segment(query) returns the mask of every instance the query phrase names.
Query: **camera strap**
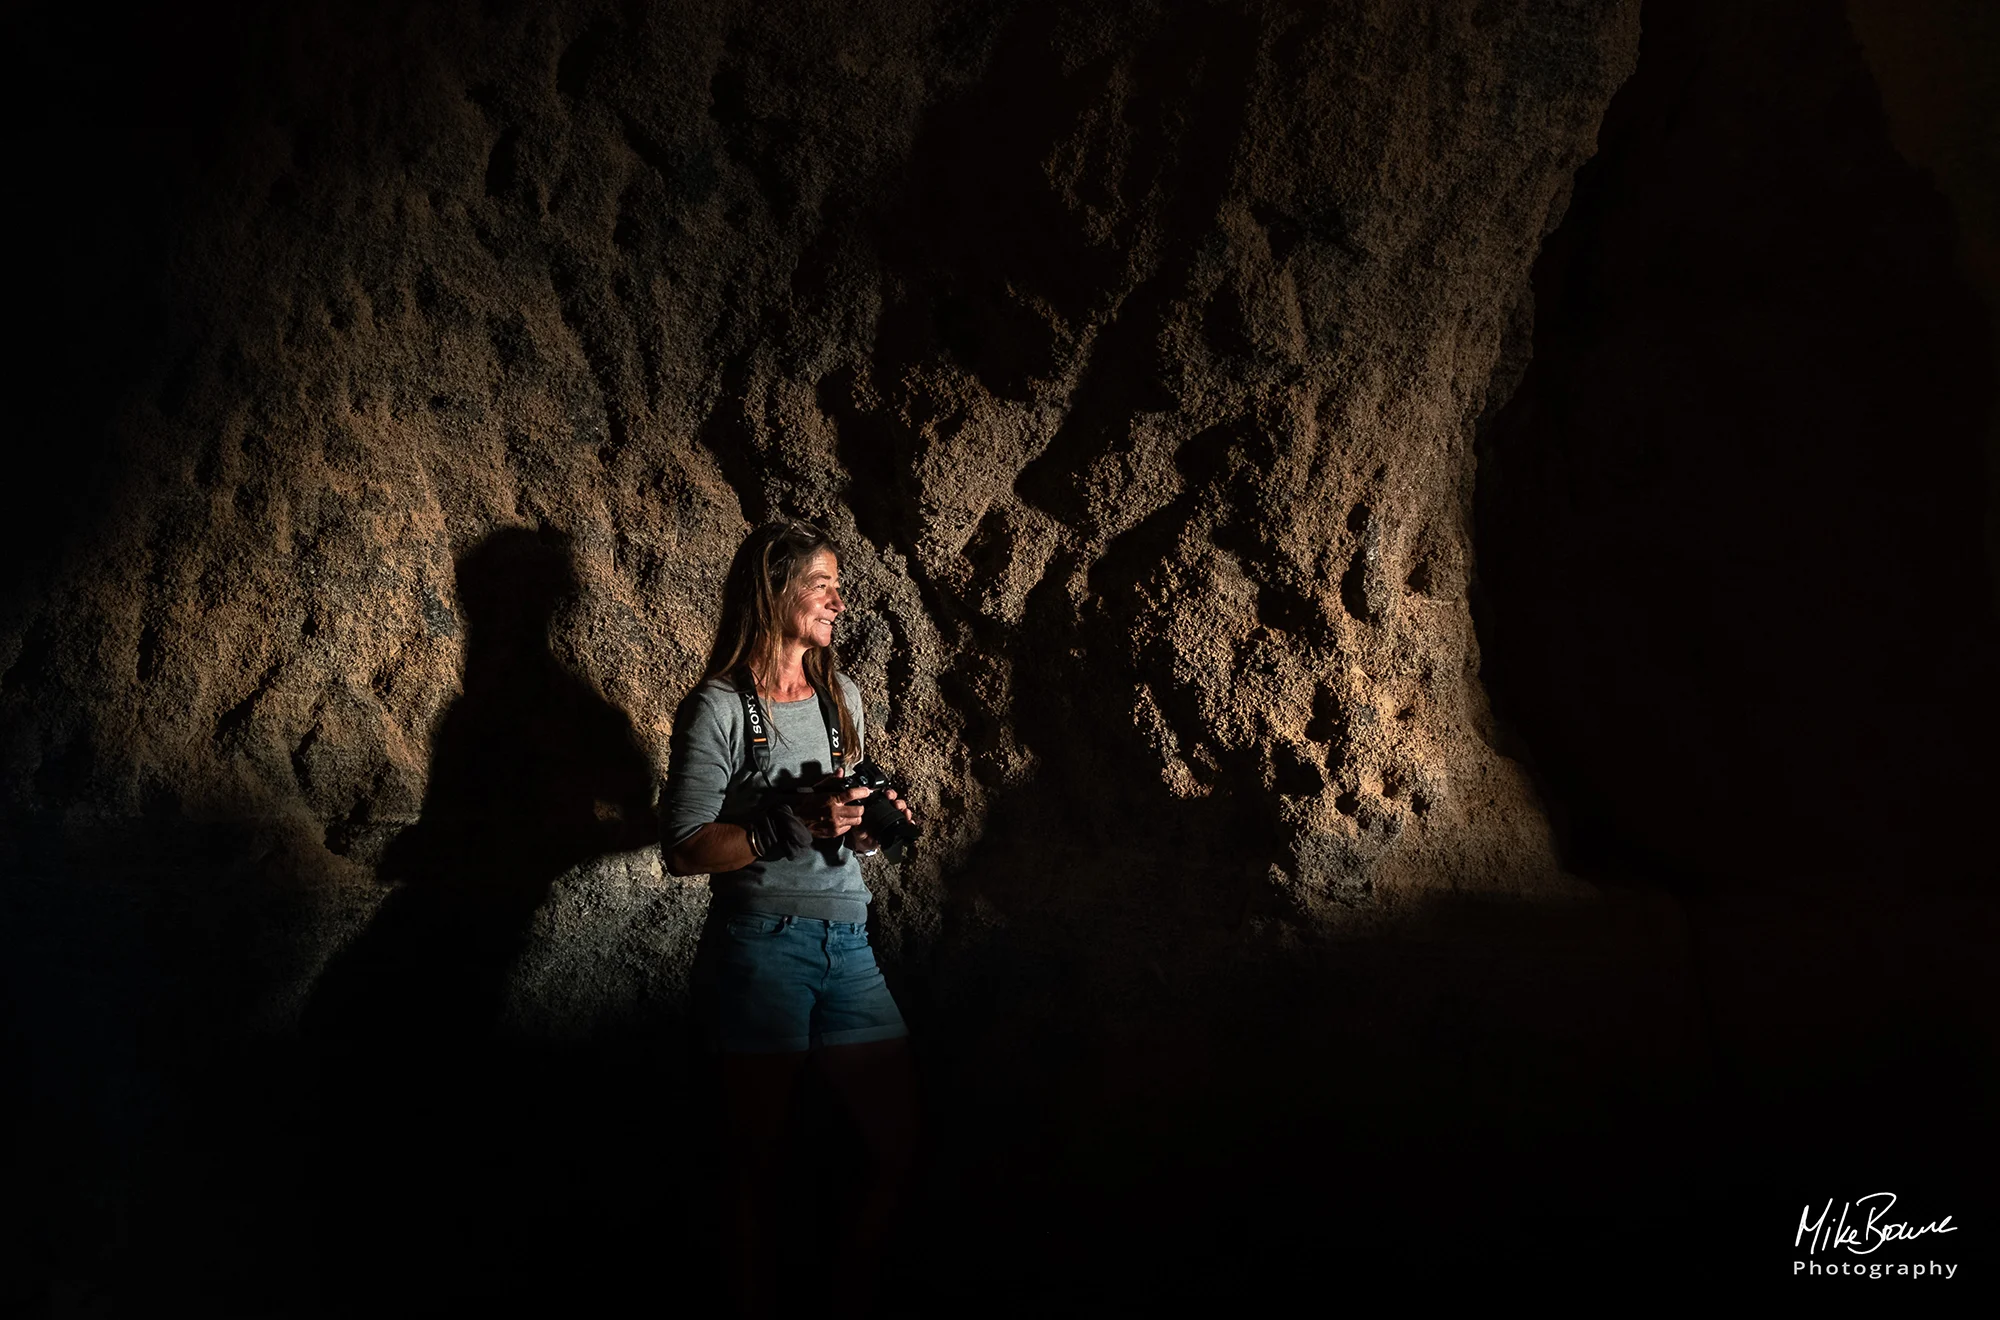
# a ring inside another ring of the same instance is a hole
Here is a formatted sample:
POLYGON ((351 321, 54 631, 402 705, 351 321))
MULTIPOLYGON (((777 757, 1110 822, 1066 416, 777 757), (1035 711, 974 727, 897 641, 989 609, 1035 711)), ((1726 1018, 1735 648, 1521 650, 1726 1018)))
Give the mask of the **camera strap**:
MULTIPOLYGON (((744 708, 748 746, 751 759, 768 784, 773 784, 769 722, 756 695, 754 682, 747 673, 739 673, 736 680, 737 691, 744 708)), ((838 709, 829 694, 815 685, 815 695, 827 732, 833 774, 843 778, 847 775, 846 751, 841 733, 838 709)))

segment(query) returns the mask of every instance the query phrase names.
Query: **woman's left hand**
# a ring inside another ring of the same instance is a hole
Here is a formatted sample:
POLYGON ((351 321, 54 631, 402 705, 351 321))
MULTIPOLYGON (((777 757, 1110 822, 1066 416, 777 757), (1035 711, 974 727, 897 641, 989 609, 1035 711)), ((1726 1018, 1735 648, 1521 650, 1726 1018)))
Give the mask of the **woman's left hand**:
MULTIPOLYGON (((877 851, 881 845, 875 838, 864 829, 858 827, 849 831, 846 837, 849 848, 858 853, 871 853, 877 851)), ((909 804, 893 789, 887 789, 883 792, 909 822, 915 823, 914 814, 909 804)))

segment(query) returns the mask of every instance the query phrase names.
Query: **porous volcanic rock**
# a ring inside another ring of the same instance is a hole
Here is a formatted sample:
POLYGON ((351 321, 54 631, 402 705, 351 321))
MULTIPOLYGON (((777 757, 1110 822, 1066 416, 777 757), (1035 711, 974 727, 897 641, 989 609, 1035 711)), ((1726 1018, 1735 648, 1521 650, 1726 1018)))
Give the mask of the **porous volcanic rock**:
POLYGON ((1467 594, 1473 422, 1489 407, 1503 331, 1637 46, 1637 4, 1356 3, 307 6, 244 34, 237 99, 170 200, 169 322, 117 424, 120 482, 33 603, 0 622, 0 793, 14 819, 47 822, 68 847, 168 856, 192 931, 266 893, 265 1017, 287 1023, 329 956, 402 884, 486 819, 546 844, 508 873, 536 927, 486 953, 507 962, 513 1021, 554 1031, 680 983, 705 895, 661 875, 641 802, 661 774, 674 706, 699 673, 728 556, 750 524, 781 511, 821 521, 842 541, 850 607, 839 644, 871 702, 875 756, 907 780, 932 829, 912 861, 876 872, 879 938, 913 978, 951 915, 1079 944, 1106 913, 1127 913, 1118 965, 1144 971, 1175 930, 1310 931, 1447 892, 1568 893, 1531 787, 1489 741, 1467 594), (548 778, 538 800, 494 768, 548 778))

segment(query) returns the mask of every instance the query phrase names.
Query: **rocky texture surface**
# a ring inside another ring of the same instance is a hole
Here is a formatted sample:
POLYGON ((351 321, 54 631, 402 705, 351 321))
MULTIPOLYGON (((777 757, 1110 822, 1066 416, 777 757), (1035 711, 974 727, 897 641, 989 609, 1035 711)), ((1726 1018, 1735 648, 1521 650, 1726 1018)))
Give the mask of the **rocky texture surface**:
MULTIPOLYGON (((1470 445, 1507 315, 1635 47, 1634 6, 1506 9, 1470 4, 1296 12, 1280 7, 840 6, 807 13, 696 5, 620 12, 524 6, 309 9, 245 40, 257 63, 173 232, 167 348, 118 420, 124 480, 44 599, 6 625, 4 786, 13 809, 250 822, 304 901, 366 907, 386 845, 438 798, 440 739, 473 720, 485 756, 534 775, 562 755, 604 765, 608 744, 559 748, 515 725, 552 718, 529 688, 474 712, 482 601, 546 588, 468 566, 507 528, 535 528, 576 579, 549 627, 550 662, 593 690, 659 770, 672 710, 705 650, 719 573, 747 524, 780 510, 824 520, 848 546, 845 653, 877 705, 878 748, 937 824, 919 862, 879 876, 887 943, 935 936, 955 876, 968 903, 1083 911, 1141 907, 1220 928, 1259 914, 1311 921, 1440 889, 1551 894, 1562 887, 1533 794, 1486 740, 1466 593, 1470 445)), ((539 885, 603 848, 583 844, 538 868, 539 885)), ((670 908, 699 901, 656 879, 670 908)))
MULTIPOLYGON (((0 766, 18 983, 52 1006, 17 1027, 53 1122, 102 1163, 96 1180, 38 1163, 84 1224, 162 1151, 165 1188, 197 1150, 295 1149, 300 1090, 333 1145, 311 1198, 322 1213, 391 1216, 383 1241, 427 1242, 428 1222, 536 1202, 481 1161, 545 1121, 574 1136, 606 1120, 524 1055, 501 1067, 426 1040, 655 1040, 684 1022, 706 891, 661 875, 645 812, 675 708, 706 648, 721 571, 748 525, 780 510, 824 521, 847 546, 844 654, 874 703, 875 754, 905 778, 934 825, 915 860, 877 873, 876 933, 948 1104, 942 1146, 968 1185, 1065 1165, 1020 1154, 1087 1148, 1132 1161, 1219 1077, 1242 1081, 1305 983, 1269 956, 1454 892, 1569 895, 1525 777, 1488 745, 1466 594, 1473 436, 1508 317, 1637 45, 1637 4, 1376 3, 1354 4, 311 5, 141 22, 122 70, 97 70, 61 18, 27 34, 61 66, 42 91, 130 153, 124 178, 46 142, 32 156, 88 218, 45 278, 67 334, 40 351, 73 386, 32 414, 46 431, 105 410, 114 447, 62 449, 48 499, 75 521, 30 549, 0 628, 0 766), (309 1081, 243 1045, 303 1032, 326 1054, 309 1081), (434 1217, 413 1168, 473 1191, 434 1217)), ((1353 1029, 1389 1040, 1409 1014, 1463 1018, 1460 988, 1352 988, 1353 1029)), ((197 1213, 143 1212, 161 1252, 189 1261, 233 1233, 197 1213)), ((1603 1033, 1593 996, 1576 992, 1534 1035, 1603 1033)), ((1574 931, 1554 939, 1592 981, 1601 960, 1574 931)), ((1324 1041, 1348 1013, 1314 1012, 1308 1036, 1324 1041)), ((1544 998, 1512 956, 1499 982, 1544 998)))

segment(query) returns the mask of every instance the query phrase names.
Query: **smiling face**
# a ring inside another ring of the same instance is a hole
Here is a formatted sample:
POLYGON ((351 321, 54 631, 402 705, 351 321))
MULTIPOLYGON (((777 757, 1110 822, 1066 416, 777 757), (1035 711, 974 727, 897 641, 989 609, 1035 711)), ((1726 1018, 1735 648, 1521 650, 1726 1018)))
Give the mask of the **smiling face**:
POLYGON ((790 608, 786 611, 785 636, 787 641, 801 641, 812 647, 831 646, 835 619, 845 608, 840 594, 838 561, 829 550, 819 550, 801 567, 790 594, 790 608))

